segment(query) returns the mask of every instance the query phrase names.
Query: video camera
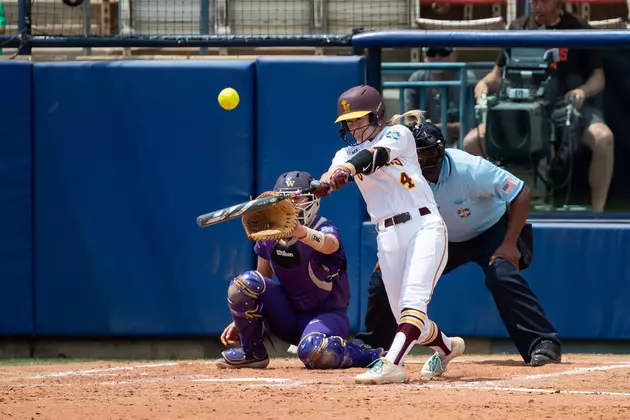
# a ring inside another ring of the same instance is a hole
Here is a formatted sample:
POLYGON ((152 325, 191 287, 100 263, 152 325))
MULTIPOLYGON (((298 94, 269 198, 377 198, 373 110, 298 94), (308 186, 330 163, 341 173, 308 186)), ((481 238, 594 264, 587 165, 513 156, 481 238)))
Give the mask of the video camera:
MULTIPOLYGON (((485 140, 487 156, 509 167, 512 172, 519 171, 533 172, 533 179, 530 188, 536 188, 540 179, 543 184, 545 200, 553 202, 554 191, 565 187, 570 181, 573 165, 573 151, 575 140, 572 136, 572 125, 579 114, 570 102, 558 107, 556 100, 558 96, 556 84, 551 72, 552 64, 559 61, 559 53, 557 49, 513 48, 506 56, 506 63, 503 69, 502 77, 503 81, 501 90, 495 97, 482 97, 476 107, 476 112, 481 115, 486 128, 485 140), (540 172, 541 161, 546 158, 544 173, 540 172), (561 141, 556 141, 557 133, 562 133, 561 141)), ((567 187, 564 208, 568 208, 567 203, 569 192, 567 187)))
POLYGON ((506 62, 502 73, 503 85, 497 96, 483 99, 478 105, 478 110, 487 112, 485 119, 486 129, 486 145, 488 155, 498 158, 507 163, 535 165, 547 155, 550 146, 554 139, 555 131, 551 116, 556 91, 550 72, 551 65, 558 60, 558 49, 553 50, 522 48, 513 48, 506 56, 506 62))

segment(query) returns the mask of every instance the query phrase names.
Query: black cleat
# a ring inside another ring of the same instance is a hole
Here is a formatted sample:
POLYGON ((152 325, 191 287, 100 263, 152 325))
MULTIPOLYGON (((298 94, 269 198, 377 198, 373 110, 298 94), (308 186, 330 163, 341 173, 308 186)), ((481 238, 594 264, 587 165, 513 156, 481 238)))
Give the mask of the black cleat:
POLYGON ((556 364, 561 363, 562 353, 560 345, 554 342, 549 340, 541 341, 532 352, 531 355, 530 365, 534 367, 543 366, 547 364, 556 364))

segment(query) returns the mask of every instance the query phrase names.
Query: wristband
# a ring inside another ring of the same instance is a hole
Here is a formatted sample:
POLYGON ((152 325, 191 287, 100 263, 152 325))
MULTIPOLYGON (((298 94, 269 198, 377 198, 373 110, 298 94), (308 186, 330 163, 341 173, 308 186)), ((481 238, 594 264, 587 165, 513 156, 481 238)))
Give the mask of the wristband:
POLYGON ((317 251, 321 251, 324 246, 325 240, 325 234, 316 230, 306 227, 305 228, 306 232, 306 236, 303 238, 299 238, 300 241, 317 251))

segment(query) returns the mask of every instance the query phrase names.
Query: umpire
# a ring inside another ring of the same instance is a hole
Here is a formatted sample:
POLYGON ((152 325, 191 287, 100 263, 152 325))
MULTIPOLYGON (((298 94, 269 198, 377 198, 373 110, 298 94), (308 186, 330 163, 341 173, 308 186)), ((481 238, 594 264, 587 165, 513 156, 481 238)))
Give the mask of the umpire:
MULTIPOLYGON (((546 316, 542 307, 521 272, 530 265, 533 255, 533 240, 531 224, 526 224, 530 206, 530 190, 521 180, 486 160, 457 149, 445 150, 443 133, 433 124, 415 125, 408 125, 415 137, 418 156, 423 172, 433 191, 442 216, 447 224, 449 241, 448 260, 444 274, 470 262, 476 263, 484 271, 486 286, 492 294, 500 315, 523 360, 532 366, 540 366, 561 361, 561 343, 554 328, 546 316)), ((393 341, 397 324, 391 311, 383 283, 379 264, 371 277, 365 322, 366 332, 358 334, 355 338, 374 348, 386 347, 393 341)))

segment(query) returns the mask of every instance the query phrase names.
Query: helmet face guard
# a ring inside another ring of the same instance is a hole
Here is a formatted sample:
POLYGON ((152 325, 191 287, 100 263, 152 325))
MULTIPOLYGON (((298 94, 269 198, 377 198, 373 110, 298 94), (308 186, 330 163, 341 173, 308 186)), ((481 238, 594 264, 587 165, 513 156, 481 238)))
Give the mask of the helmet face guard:
POLYGON ((376 131, 376 129, 382 126, 382 121, 380 124, 377 120, 374 113, 369 114, 369 123, 360 127, 350 130, 350 129, 346 120, 341 120, 341 129, 338 131, 343 141, 350 146, 354 146, 366 140, 371 139, 376 131), (363 136, 363 140, 360 142, 355 139, 354 133, 359 132, 357 131, 362 131, 364 135, 363 136), (371 132, 367 136, 365 135, 371 128, 371 132), (348 140, 348 135, 352 137, 348 140))
MULTIPOLYGON (((309 188, 313 178, 308 172, 293 171, 282 174, 277 180, 273 190, 274 192, 285 193, 294 193, 309 188)), ((298 221, 304 226, 309 226, 317 214, 320 207, 320 199, 311 193, 309 194, 302 194, 298 197, 292 200, 293 203, 298 211, 298 221)))
POLYGON ((441 145, 437 145, 422 149, 417 149, 418 160, 423 171, 428 170, 435 168, 441 167, 441 164, 444 158, 444 147, 441 145))
POLYGON ((310 226, 316 215, 320 207, 320 199, 313 194, 306 194, 301 196, 307 198, 306 202, 301 203, 294 201, 293 202, 295 206, 298 211, 298 221, 304 226, 310 226))
POLYGON ((432 124, 428 123, 418 125, 414 123, 406 126, 411 130, 416 142, 416 147, 418 158, 422 171, 428 175, 434 175, 435 170, 439 171, 445 155, 445 143, 443 135, 439 128, 432 124))

